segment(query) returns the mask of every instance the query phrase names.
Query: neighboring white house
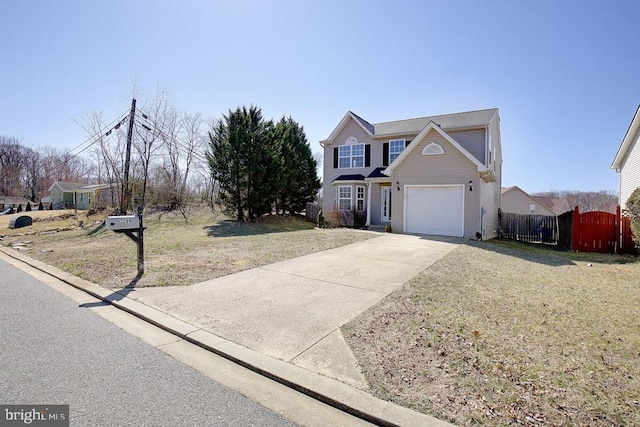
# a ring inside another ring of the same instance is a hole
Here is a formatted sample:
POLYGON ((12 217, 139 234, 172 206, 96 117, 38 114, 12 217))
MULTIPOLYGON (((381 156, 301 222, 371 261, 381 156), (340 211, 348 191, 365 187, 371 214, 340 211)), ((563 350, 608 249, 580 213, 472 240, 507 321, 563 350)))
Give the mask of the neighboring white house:
POLYGON ((320 142, 324 149, 323 209, 326 217, 329 212, 350 213, 366 218, 366 225, 373 226, 391 225, 394 232, 466 237, 481 236, 485 239, 497 237, 501 190, 502 156, 499 110, 490 109, 371 124, 349 110, 326 140, 320 142))
POLYGON ((626 208, 626 203, 632 193, 635 189, 640 187, 640 145, 637 140, 640 138, 640 105, 636 111, 611 166, 611 168, 616 170, 619 174, 619 204, 622 210, 626 208))

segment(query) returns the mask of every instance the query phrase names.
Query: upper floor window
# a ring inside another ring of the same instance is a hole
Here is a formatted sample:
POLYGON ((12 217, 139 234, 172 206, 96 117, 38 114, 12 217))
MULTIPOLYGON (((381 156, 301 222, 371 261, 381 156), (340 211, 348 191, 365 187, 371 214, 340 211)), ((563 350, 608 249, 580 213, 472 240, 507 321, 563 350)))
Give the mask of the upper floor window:
POLYGON ((365 153, 364 144, 353 144, 349 145, 345 145, 338 147, 338 168, 360 168, 364 167, 364 158, 365 153))
POLYGON ((397 140, 390 140, 389 143, 389 164, 390 164, 398 157, 405 147, 405 140, 403 139, 399 139, 397 140))

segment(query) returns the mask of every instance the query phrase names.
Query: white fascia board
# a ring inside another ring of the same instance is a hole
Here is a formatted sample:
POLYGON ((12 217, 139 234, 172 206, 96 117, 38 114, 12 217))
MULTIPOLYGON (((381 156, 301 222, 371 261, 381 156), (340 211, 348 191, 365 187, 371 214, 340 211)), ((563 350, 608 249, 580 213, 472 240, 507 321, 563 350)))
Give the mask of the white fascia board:
POLYGON ((639 114, 640 110, 640 106, 638 106, 635 113, 630 125, 620 146, 612 164, 611 169, 619 170, 622 166, 623 162, 627 155, 628 151, 634 142, 634 138, 640 128, 640 118, 639 114))
POLYGON ((321 144, 325 144, 329 145, 332 144, 337 135, 344 127, 350 119, 356 122, 369 136, 374 135, 356 118, 349 110, 338 125, 326 140, 320 142, 321 144))

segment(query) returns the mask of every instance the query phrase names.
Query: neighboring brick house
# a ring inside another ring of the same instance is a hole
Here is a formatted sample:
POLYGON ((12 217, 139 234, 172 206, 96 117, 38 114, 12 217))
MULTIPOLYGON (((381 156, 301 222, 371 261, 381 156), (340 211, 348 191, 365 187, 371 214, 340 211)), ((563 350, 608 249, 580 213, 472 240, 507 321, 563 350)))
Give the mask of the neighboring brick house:
POLYGON ((359 213, 366 217, 366 226, 391 225, 394 232, 466 237, 474 238, 480 234, 485 239, 497 237, 499 211, 501 200, 502 153, 498 108, 371 124, 354 113, 348 112, 326 140, 320 142, 324 149, 323 209, 325 214, 332 211, 359 213))
POLYGON ((637 142, 640 137, 640 105, 636 110, 630 125, 624 137, 612 164, 611 168, 616 170, 619 174, 619 204, 623 210, 626 208, 626 203, 634 190, 640 187, 640 144, 637 142))

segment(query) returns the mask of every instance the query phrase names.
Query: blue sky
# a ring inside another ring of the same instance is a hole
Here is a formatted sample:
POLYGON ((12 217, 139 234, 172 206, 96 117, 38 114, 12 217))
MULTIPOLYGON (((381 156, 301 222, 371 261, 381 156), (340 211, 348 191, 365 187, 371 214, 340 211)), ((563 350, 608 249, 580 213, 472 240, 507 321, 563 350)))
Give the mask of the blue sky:
POLYGON ((349 109, 372 123, 494 107, 500 108, 503 151, 503 186, 517 185, 529 192, 549 190, 618 190, 618 175, 609 168, 640 100, 640 56, 638 52, 640 1, 393 1, 275 0, 271 1, 139 0, 25 0, 0 2, 0 135, 20 137, 24 144, 72 149, 88 137, 76 122, 93 111, 102 111, 106 119, 114 119, 129 108, 133 81, 150 94, 159 85, 166 88, 178 108, 216 118, 240 105, 258 105, 267 119, 290 115, 304 127, 314 152, 321 152, 318 141, 326 138, 349 109))

